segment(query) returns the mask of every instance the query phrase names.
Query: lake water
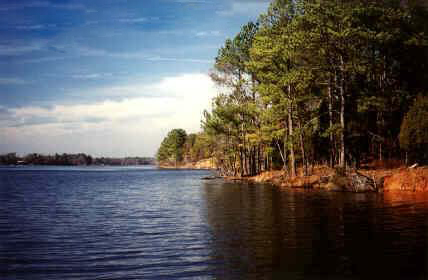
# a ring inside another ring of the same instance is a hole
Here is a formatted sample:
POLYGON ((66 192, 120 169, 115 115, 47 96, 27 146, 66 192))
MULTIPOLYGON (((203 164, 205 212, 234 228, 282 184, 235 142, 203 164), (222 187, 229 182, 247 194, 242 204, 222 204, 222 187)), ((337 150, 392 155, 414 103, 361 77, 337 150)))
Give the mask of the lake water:
POLYGON ((181 171, 138 168, 11 167, 0 169, 0 279, 428 279, 428 199, 427 195, 403 194, 398 195, 354 194, 307 191, 280 190, 272 186, 226 183, 220 180, 204 181, 200 178, 209 175, 209 171, 181 171))

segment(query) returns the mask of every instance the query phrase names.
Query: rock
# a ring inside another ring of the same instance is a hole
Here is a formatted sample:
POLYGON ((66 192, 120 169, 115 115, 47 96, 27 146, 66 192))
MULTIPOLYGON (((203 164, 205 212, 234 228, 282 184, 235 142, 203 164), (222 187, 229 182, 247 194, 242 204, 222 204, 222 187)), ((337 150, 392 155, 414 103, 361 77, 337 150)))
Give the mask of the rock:
POLYGON ((333 191, 344 191, 344 187, 336 184, 337 183, 331 182, 328 183, 324 185, 326 190, 333 191))
POLYGON ((315 175, 311 175, 313 176, 296 177, 292 179, 290 179, 287 183, 288 186, 294 188, 312 188, 320 181, 320 177, 315 175))
POLYGON ((377 192, 377 189, 376 182, 372 179, 364 175, 356 173, 358 174, 349 175, 349 186, 348 184, 349 191, 354 192, 377 192))
MULTIPOLYGON (((355 193, 364 192, 377 192, 381 186, 375 180, 357 172, 354 174, 343 175, 337 173, 332 176, 328 178, 328 183, 321 183, 320 187, 330 191, 357 192, 355 193)), ((324 181, 327 180, 323 178, 324 181)))
POLYGON ((330 176, 321 176, 319 182, 321 184, 327 184, 329 182, 330 176))
POLYGON ((211 180, 220 179, 223 177, 217 176, 205 176, 207 177, 202 177, 201 180, 211 180))
POLYGON ((346 191, 347 189, 348 182, 348 178, 345 176, 340 175, 336 173, 336 174, 330 177, 328 182, 327 185, 327 189, 331 191, 346 191))

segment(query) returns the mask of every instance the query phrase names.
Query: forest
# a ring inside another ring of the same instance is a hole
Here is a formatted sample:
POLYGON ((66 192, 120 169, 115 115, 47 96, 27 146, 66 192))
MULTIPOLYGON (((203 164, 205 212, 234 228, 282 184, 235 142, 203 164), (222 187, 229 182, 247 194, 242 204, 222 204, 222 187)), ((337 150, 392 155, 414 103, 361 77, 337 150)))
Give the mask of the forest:
POLYGON ((161 143, 156 156, 157 161, 162 165, 178 166, 185 163, 194 162, 204 159, 211 158, 213 154, 213 150, 210 147, 210 138, 204 133, 194 133, 188 134, 184 129, 172 129, 161 143))
POLYGON ((154 158, 142 157, 110 158, 106 157, 93 157, 84 153, 74 154, 67 154, 67 153, 51 155, 47 155, 35 153, 28 154, 24 156, 20 156, 15 153, 10 153, 6 154, 0 155, 0 165, 54 165, 61 166, 104 165, 118 166, 141 165, 152 165, 154 162, 154 158))
MULTIPOLYGON (((203 152, 215 159, 222 174, 230 176, 253 176, 270 169, 284 169, 290 177, 296 176, 299 169, 306 176, 313 166, 323 164, 339 168, 361 168, 372 162, 384 163, 393 162, 401 164, 426 163, 428 156, 428 12, 422 1, 373 0, 359 1, 319 0, 274 0, 257 21, 245 24, 234 38, 227 39, 219 50, 210 74, 220 90, 219 95, 212 100, 212 109, 203 113, 202 132, 195 137, 205 140, 201 142, 203 152)), ((168 159, 177 162, 184 161, 186 134, 183 139, 169 144, 173 152, 163 153, 162 144, 158 154, 158 160, 168 159)))

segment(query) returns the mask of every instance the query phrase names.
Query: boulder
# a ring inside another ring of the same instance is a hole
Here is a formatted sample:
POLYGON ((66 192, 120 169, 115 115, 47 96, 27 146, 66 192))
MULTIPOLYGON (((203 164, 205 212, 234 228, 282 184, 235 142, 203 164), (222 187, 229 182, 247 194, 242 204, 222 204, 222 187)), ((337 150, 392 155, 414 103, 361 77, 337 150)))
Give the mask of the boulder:
POLYGON ((320 188, 322 188, 331 191, 356 192, 356 193, 363 192, 378 192, 381 187, 381 182, 376 182, 374 179, 357 172, 350 174, 336 173, 328 178, 327 182, 324 181, 327 180, 323 178, 323 182, 320 183, 320 188))

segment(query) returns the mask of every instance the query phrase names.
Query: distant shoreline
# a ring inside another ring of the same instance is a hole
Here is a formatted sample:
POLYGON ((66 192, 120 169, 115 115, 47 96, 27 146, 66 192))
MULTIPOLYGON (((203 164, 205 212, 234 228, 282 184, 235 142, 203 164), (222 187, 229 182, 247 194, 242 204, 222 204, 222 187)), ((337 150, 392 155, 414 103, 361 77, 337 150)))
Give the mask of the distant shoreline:
POLYGON ((50 167, 104 167, 102 166, 111 167, 131 167, 136 166, 134 167, 143 166, 150 166, 159 167, 155 164, 139 164, 133 165, 131 164, 127 165, 101 164, 81 165, 71 165, 51 164, 0 164, 0 167, 22 167, 43 167, 41 166, 50 167))
POLYGON ((0 155, 0 165, 32 165, 77 166, 92 166, 90 165, 100 166, 104 165, 111 166, 122 166, 145 165, 156 165, 156 160, 152 157, 94 157, 90 155, 82 153, 74 154, 66 154, 68 153, 48 155, 35 153, 28 154, 24 156, 19 156, 15 153, 9 153, 0 155))

